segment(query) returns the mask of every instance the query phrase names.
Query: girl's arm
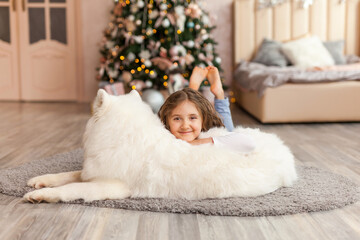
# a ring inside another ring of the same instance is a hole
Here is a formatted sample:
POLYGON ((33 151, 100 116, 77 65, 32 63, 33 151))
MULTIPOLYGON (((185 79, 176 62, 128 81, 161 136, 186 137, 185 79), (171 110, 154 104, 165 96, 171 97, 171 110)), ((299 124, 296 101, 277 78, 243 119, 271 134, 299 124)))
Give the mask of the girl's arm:
POLYGON ((209 138, 199 139, 194 140, 189 144, 195 145, 206 144, 210 143, 215 145, 216 146, 224 148, 230 150, 243 153, 247 153, 251 152, 256 148, 256 144, 254 139, 250 136, 245 134, 239 133, 230 133, 230 134, 223 136, 209 138))
POLYGON ((230 133, 230 134, 223 136, 218 137, 214 137, 212 138, 215 146, 217 146, 225 148, 230 150, 239 152, 244 153, 252 152, 256 147, 256 143, 254 139, 250 136, 246 134, 238 133, 230 133))
POLYGON ((196 139, 189 143, 193 145, 198 145, 211 143, 211 144, 213 143, 213 139, 211 138, 206 138, 202 139, 196 139))

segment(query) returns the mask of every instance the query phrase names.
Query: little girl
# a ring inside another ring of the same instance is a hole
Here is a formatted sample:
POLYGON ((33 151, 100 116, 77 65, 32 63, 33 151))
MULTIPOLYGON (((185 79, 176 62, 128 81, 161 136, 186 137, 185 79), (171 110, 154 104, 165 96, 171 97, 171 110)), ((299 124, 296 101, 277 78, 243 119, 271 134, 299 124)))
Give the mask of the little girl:
POLYGON ((160 109, 158 114, 165 127, 177 138, 188 142, 194 145, 205 144, 212 144, 233 150, 243 152, 250 152, 254 150, 255 146, 254 140, 249 136, 239 133, 229 133, 227 136, 197 139, 202 131, 207 131, 211 128, 216 127, 225 127, 230 131, 233 129, 233 125, 230 112, 228 99, 224 99, 224 94, 219 73, 216 67, 210 66, 205 69, 195 67, 190 78, 189 87, 171 94, 160 109), (205 77, 209 80, 211 92, 215 95, 215 107, 203 96, 197 90, 205 77), (223 123, 217 112, 223 117, 223 123))

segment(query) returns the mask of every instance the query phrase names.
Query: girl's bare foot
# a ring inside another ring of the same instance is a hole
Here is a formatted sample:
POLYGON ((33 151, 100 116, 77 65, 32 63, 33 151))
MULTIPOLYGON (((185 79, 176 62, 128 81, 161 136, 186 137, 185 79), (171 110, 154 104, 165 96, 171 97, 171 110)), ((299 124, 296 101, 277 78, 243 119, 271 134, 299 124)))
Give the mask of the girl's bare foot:
POLYGON ((215 95, 215 98, 220 99, 224 99, 224 93, 219 73, 217 68, 213 66, 209 66, 206 68, 208 71, 208 72, 207 76, 206 76, 210 83, 210 88, 211 92, 215 95))
POLYGON ((208 74, 208 70, 206 68, 204 69, 196 66, 193 70, 192 74, 191 74, 189 82, 189 88, 193 89, 194 90, 198 90, 202 82, 207 75, 208 74))

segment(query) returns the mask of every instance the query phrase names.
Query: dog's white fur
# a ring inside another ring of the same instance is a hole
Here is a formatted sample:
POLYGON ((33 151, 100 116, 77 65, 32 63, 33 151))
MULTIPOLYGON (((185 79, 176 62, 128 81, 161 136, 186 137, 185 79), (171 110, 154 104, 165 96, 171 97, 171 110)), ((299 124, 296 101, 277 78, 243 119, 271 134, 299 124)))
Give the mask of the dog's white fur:
MULTIPOLYGON (((74 172, 44 175, 29 180, 28 185, 39 189, 24 195, 25 199, 32 202, 39 202, 43 201, 52 202, 80 199, 87 201, 109 199, 120 199, 130 197, 173 198, 195 199, 256 196, 271 192, 283 186, 289 186, 297 179, 293 155, 278 137, 272 134, 264 133, 256 129, 246 129, 238 127, 235 131, 251 135, 256 143, 256 148, 253 152, 244 154, 227 150, 210 145, 202 145, 194 146, 184 141, 175 138, 162 124, 157 116, 153 114, 149 106, 141 101, 139 94, 135 91, 123 96, 111 96, 100 89, 94 103, 94 114, 88 121, 83 141, 85 153, 84 157, 83 170, 74 172)), ((214 128, 203 134, 199 137, 218 136, 228 134, 224 128, 214 128)))

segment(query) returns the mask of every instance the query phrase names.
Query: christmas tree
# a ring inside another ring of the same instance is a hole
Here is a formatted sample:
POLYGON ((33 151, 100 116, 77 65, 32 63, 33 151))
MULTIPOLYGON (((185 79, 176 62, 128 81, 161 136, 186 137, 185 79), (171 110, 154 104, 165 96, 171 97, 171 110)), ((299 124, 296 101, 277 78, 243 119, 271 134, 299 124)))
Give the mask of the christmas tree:
MULTIPOLYGON (((111 21, 106 28, 100 50, 101 56, 97 79, 111 83, 120 81, 134 89, 151 88, 159 89, 168 88, 170 93, 186 86, 192 71, 195 66, 205 67, 209 65, 216 66, 221 72, 221 59, 215 51, 216 43, 209 33, 216 27, 211 24, 210 16, 202 7, 200 1, 186 0, 120 0, 115 2, 115 6, 112 12, 111 21)), ((202 85, 208 85, 208 81, 204 81, 202 85)))

